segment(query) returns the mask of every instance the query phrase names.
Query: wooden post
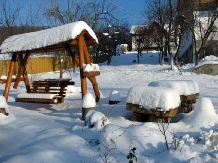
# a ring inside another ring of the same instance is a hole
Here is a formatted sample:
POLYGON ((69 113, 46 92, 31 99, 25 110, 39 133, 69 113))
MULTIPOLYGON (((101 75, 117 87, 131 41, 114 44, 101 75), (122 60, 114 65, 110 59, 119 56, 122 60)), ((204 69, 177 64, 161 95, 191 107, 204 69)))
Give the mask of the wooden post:
MULTIPOLYGON (((100 98, 100 93, 98 88, 98 84, 95 77, 88 77, 88 78, 90 81, 92 83, 96 98, 96 102, 98 102, 100 98)), ((85 61, 86 59, 87 64, 91 64, 91 62, 88 50, 86 45, 85 42, 83 48, 85 56, 85 61)))
POLYGON ((5 87, 4 94, 3 94, 6 100, 7 101, 8 101, 8 97, 10 89, 10 86, 12 81, 12 77, 16 61, 17 57, 17 53, 13 53, 12 55, 12 59, 11 60, 8 74, 6 83, 5 87))
POLYGON ((98 102, 100 98, 100 92, 98 88, 98 84, 95 77, 88 77, 88 78, 92 84, 93 85, 93 89, 95 93, 96 98, 96 102, 98 102))
POLYGON ((84 42, 83 35, 79 35, 78 40, 78 44, 79 60, 80 76, 81 80, 81 84, 82 98, 84 97, 84 96, 87 92, 87 86, 86 77, 83 77, 83 72, 84 56, 84 48, 83 50, 84 42))
POLYGON ((14 84, 13 88, 17 89, 19 83, 21 79, 21 75, 23 75, 24 80, 26 87, 27 92, 29 93, 30 91, 30 86, 26 70, 26 66, 28 59, 29 55, 30 57, 30 52, 26 52, 25 56, 23 59, 23 54, 19 54, 19 58, 21 65, 19 69, 17 77, 14 84))
POLYGON ((91 62, 88 50, 84 39, 83 37, 84 44, 83 48, 85 57, 86 63, 91 65, 91 62))

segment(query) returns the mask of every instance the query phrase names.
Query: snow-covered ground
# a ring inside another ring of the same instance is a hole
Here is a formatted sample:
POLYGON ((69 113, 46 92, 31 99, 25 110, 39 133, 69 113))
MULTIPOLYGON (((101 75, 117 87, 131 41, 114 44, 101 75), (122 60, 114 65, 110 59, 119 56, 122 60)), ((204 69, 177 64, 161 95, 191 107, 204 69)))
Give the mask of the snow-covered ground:
MULTIPOLYGON (((81 121, 83 103, 81 99, 81 94, 79 90, 80 85, 79 70, 75 73, 67 70, 64 74, 64 78, 70 78, 75 82, 75 86, 70 86, 64 103, 56 105, 15 102, 17 94, 25 92, 25 84, 21 82, 16 90, 11 86, 8 103, 9 117, 0 114, 0 162, 11 163, 83 163, 115 163, 119 162, 126 163, 130 161, 127 158, 129 151, 135 147, 135 154, 137 158, 137 163, 202 163, 207 162, 214 163, 218 162, 218 80, 218 76, 213 76, 204 74, 198 75, 191 72, 194 68, 194 64, 190 64, 186 65, 181 68, 182 74, 177 70, 171 71, 169 62, 162 66, 158 63, 159 58, 157 53, 144 53, 139 64, 132 61, 137 58, 135 53, 127 53, 120 56, 113 57, 110 66, 105 63, 99 64, 101 75, 96 77, 101 93, 101 99, 96 105, 95 111, 89 113, 85 121, 81 121), (198 85, 201 99, 197 100, 194 111, 187 114, 178 114, 169 125, 166 131, 167 142, 170 149, 166 151, 166 145, 164 137, 160 130, 165 129, 166 125, 159 128, 157 123, 150 122, 144 123, 130 121, 131 111, 126 110, 126 97, 131 87, 147 87, 150 82, 160 80, 194 80, 198 85), (115 91, 121 102, 115 105, 108 105, 110 93, 115 91)), ((43 73, 30 76, 30 80, 53 78, 59 78, 59 72, 51 72, 49 73, 43 73)), ((88 82, 88 91, 94 95, 91 83, 88 82)), ((4 84, 0 84, 0 95, 2 95, 4 90, 4 84)))

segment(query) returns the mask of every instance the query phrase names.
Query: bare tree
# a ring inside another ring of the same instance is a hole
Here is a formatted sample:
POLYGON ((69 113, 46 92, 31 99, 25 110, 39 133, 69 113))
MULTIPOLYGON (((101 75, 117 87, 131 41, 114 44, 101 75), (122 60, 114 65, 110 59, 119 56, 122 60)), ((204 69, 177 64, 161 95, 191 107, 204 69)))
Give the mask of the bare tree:
POLYGON ((147 30, 147 26, 145 25, 139 25, 137 26, 132 26, 132 28, 130 32, 132 36, 132 40, 134 47, 131 47, 135 50, 137 50, 138 54, 137 52, 137 57, 138 61, 137 62, 139 63, 140 58, 142 55, 142 53, 141 53, 145 45, 144 40, 146 36, 145 37, 147 30))
MULTIPOLYGON (((157 38, 154 40, 158 41, 157 45, 158 45, 162 52, 163 52, 162 55, 165 55, 167 51, 168 55, 169 54, 171 62, 171 69, 174 69, 174 58, 172 50, 174 49, 177 44, 175 44, 175 41, 178 41, 172 38, 174 38, 176 33, 174 28, 177 16, 177 4, 175 1, 169 0, 148 0, 147 3, 149 4, 148 7, 148 11, 145 11, 144 14, 145 15, 149 18, 147 19, 151 21, 156 21, 161 27, 161 28, 166 30, 162 30, 162 34, 159 34, 159 38, 157 40, 157 38)), ((162 56, 161 64, 163 64, 163 58, 162 56)))
POLYGON ((209 42, 213 42, 213 36, 210 34, 214 32, 217 33, 217 27, 215 26, 217 18, 218 13, 217 9, 218 5, 218 1, 216 0, 209 0, 205 2, 197 1, 192 0, 188 5, 185 1, 179 0, 178 3, 179 8, 178 9, 181 22, 180 25, 182 29, 182 32, 185 33, 191 32, 191 38, 192 36, 194 50, 193 60, 197 66, 198 62, 199 62, 200 56, 205 53, 204 52, 209 42))
POLYGON ((195 64, 197 65, 199 63, 200 55, 202 54, 203 50, 207 45, 207 44, 212 38, 211 33, 213 32, 217 32, 216 29, 215 22, 217 18, 218 14, 218 11, 216 10, 214 11, 207 11, 208 16, 203 18, 199 15, 196 14, 195 23, 196 23, 195 28, 195 38, 197 34, 197 38, 194 40, 196 40, 195 53, 195 57, 196 59, 195 64), (211 16, 208 15, 212 14, 211 15, 211 16))
POLYGON ((20 23, 20 13, 21 7, 19 6, 16 7, 11 5, 8 1, 1 1, 0 4, 0 21, 1 31, 0 29, 1 35, 1 42, 6 38, 12 35, 17 34, 17 29, 14 27, 17 27, 20 23))

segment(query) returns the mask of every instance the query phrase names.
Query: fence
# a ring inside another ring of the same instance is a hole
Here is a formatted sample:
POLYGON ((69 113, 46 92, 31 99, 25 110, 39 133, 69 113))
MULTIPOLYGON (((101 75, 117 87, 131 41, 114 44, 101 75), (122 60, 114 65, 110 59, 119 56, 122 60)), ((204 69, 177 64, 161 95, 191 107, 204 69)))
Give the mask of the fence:
MULTIPOLYGON (((60 70, 61 62, 61 58, 59 57, 45 57, 41 58, 29 58, 28 61, 26 68, 28 74, 33 74, 45 72, 59 71, 60 70)), ((9 67, 10 65, 10 60, 0 60, 0 76, 2 75, 6 75, 7 77, 9 67)), ((72 58, 70 57, 65 57, 62 63, 63 63, 62 66, 63 69, 68 69, 73 68, 72 58)), ((99 56, 98 60, 97 58, 97 63, 99 63, 103 62, 107 60, 107 55, 103 55, 105 56, 99 56)), ((15 67, 14 74, 17 74, 18 70, 18 62, 16 62, 15 67)))

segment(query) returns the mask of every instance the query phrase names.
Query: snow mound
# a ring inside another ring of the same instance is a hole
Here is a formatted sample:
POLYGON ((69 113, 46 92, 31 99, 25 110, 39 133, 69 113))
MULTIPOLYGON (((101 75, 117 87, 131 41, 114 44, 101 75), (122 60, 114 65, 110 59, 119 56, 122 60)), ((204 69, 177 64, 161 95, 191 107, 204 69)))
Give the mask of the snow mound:
MULTIPOLYGON (((108 124, 103 128, 101 133, 99 137, 99 144, 100 142, 103 146, 107 146, 108 148, 112 148, 116 147, 117 148, 121 150, 119 151, 127 150, 129 149, 131 142, 132 144, 131 140, 132 136, 128 131, 126 128, 122 127, 112 124, 108 124)), ((134 144, 135 145, 137 144, 139 146, 135 140, 133 139, 132 141, 134 141, 134 144)), ((125 152, 127 153, 129 151, 125 152)))
POLYGON ((82 103, 82 107, 85 108, 92 108, 96 106, 96 102, 95 99, 91 93, 86 93, 84 97, 83 98, 82 103))
POLYGON ((218 57, 217 57, 213 55, 209 55, 211 56, 207 56, 199 61, 199 64, 194 68, 196 68, 202 65, 207 64, 218 64, 218 57))
POLYGON ((159 111, 169 111, 169 109, 173 109, 179 107, 180 103, 180 96, 176 90, 171 88, 155 87, 131 87, 127 95, 127 100, 126 98, 127 103, 137 104, 142 106, 143 108, 148 109, 157 108, 161 110, 159 111))
POLYGON ((12 113, 9 113, 8 105, 4 96, 0 96, 0 108, 5 108, 6 113, 8 113, 8 116, 7 116, 4 114, 0 113, 0 125, 4 125, 9 123, 15 119, 12 113))
POLYGON ((86 114, 85 121, 85 125, 91 128, 95 128, 95 130, 99 131, 106 125, 110 123, 110 121, 108 119, 103 113, 96 111, 90 110, 92 111, 90 111, 86 114))
POLYGON ((8 105, 4 96, 0 96, 0 108, 5 108, 6 113, 9 113, 8 106, 8 105))
POLYGON ((183 119, 183 122, 190 126, 200 127, 211 128, 209 127, 214 126, 217 121, 218 117, 218 116, 215 111, 211 100, 209 98, 205 97, 200 97, 197 101, 197 102, 192 113, 191 111, 191 114, 187 115, 187 117, 183 119))
POLYGON ((112 101, 121 101, 121 97, 119 92, 117 90, 113 90, 113 92, 112 90, 109 96, 109 100, 112 101))
POLYGON ((179 95, 189 95, 199 93, 199 89, 198 85, 195 81, 189 80, 160 80, 158 81, 154 81, 148 84, 148 86, 159 87, 173 88, 174 89, 178 91, 179 95))

